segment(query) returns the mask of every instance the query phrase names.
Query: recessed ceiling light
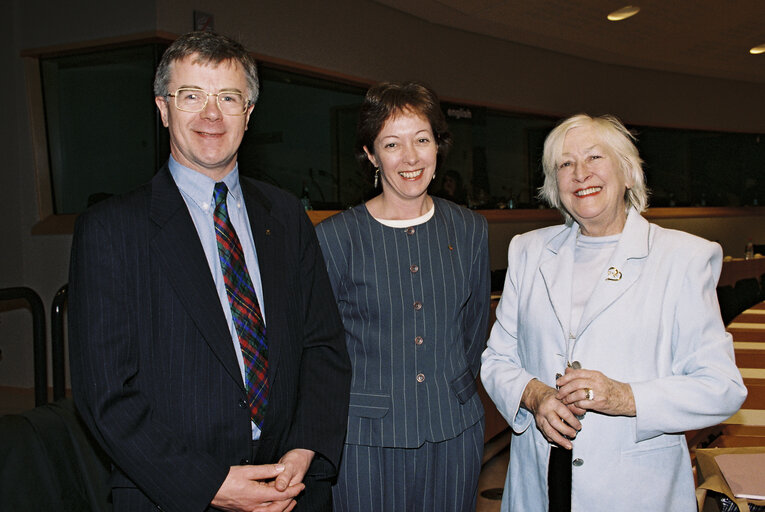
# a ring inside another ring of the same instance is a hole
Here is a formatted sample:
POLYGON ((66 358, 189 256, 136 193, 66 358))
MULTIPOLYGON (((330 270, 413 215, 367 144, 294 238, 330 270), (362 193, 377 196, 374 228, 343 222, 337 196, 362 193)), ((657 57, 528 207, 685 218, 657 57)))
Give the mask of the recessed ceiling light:
POLYGON ((755 55, 765 53, 765 44, 761 44, 750 49, 749 51, 750 53, 755 55))
POLYGON ((626 19, 635 15, 640 11, 640 7, 634 6, 629 5, 612 12, 607 16, 608 20, 613 21, 620 21, 626 19))

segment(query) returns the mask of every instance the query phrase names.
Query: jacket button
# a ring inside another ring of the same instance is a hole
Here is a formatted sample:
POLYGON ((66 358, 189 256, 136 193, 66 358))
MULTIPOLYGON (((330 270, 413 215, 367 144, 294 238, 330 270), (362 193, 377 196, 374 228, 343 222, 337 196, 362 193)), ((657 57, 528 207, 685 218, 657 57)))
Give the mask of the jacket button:
POLYGON ((417 382, 420 383, 424 382, 425 378, 424 374, 422 373, 418 373, 416 377, 417 382))
POLYGON ((572 461, 573 466, 578 467, 582 466, 583 465, 583 461, 581 458, 577 458, 572 461))
POLYGON ((413 235, 415 232, 415 228, 413 227, 410 227, 406 228, 406 234, 409 235, 413 235))
POLYGON ((422 337, 420 336, 416 336, 414 340, 416 345, 422 345, 424 341, 422 337))
POLYGON ((422 304, 418 301, 414 303, 413 306, 416 311, 418 311, 422 309, 422 304))
POLYGON ((243 399, 242 399, 238 402, 238 406, 242 409, 248 408, 247 407, 247 401, 243 399))
POLYGON ((411 273, 416 273, 420 270, 419 269, 418 265, 414 264, 409 267, 411 273))
POLYGON ((242 458, 240 461, 240 465, 249 465, 250 463, 249 459, 245 458, 242 458))

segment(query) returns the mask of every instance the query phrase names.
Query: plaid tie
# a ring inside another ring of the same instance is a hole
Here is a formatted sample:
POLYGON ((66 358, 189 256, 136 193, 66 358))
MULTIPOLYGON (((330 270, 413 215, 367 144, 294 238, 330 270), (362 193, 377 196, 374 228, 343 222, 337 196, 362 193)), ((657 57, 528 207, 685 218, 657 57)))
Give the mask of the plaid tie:
POLYGON ((224 182, 220 182, 215 184, 214 193, 215 208, 214 218, 217 246, 226 290, 243 356, 245 369, 245 382, 252 421, 262 430, 264 415, 268 400, 268 383, 266 378, 268 365, 267 354, 266 331, 258 301, 246 265, 242 248, 228 214, 226 200, 228 189, 224 182))

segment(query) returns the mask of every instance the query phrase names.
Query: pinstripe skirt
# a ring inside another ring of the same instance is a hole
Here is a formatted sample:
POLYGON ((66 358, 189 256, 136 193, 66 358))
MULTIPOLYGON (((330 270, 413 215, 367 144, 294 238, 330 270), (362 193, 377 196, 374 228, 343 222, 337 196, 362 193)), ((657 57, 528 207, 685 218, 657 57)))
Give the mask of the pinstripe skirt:
POLYGON ((427 442, 417 448, 393 448, 345 444, 337 482, 332 488, 334 512, 474 512, 476 505, 478 481, 483 451, 484 418, 455 438, 435 443, 427 442))

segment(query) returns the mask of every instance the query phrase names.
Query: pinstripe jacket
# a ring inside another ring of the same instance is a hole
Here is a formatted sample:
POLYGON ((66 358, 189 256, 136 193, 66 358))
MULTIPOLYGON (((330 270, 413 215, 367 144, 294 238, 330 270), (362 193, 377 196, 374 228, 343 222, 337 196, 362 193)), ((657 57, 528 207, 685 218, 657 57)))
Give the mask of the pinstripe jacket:
POLYGON ((161 510, 182 512, 205 510, 233 465, 274 463, 290 448, 307 448, 319 453, 311 470, 319 471, 322 460, 337 468, 341 452, 349 379, 349 367, 339 315, 331 299, 331 293, 314 230, 297 200, 272 186, 241 178, 241 184, 258 256, 268 328, 269 358, 269 403, 255 460, 250 460, 251 430, 246 394, 225 316, 197 232, 182 197, 166 166, 148 184, 128 194, 99 203, 78 219, 73 244, 70 279, 69 331, 73 392, 76 403, 90 430, 115 463, 110 482, 116 510, 161 510))
POLYGON ((353 372, 346 444, 414 448, 426 441, 435 442, 453 438, 480 420, 483 414, 475 383, 486 338, 490 296, 490 286, 486 220, 481 216, 445 200, 434 198, 435 214, 427 223, 404 229, 387 227, 376 221, 363 204, 326 220, 316 227, 344 325, 353 372))

